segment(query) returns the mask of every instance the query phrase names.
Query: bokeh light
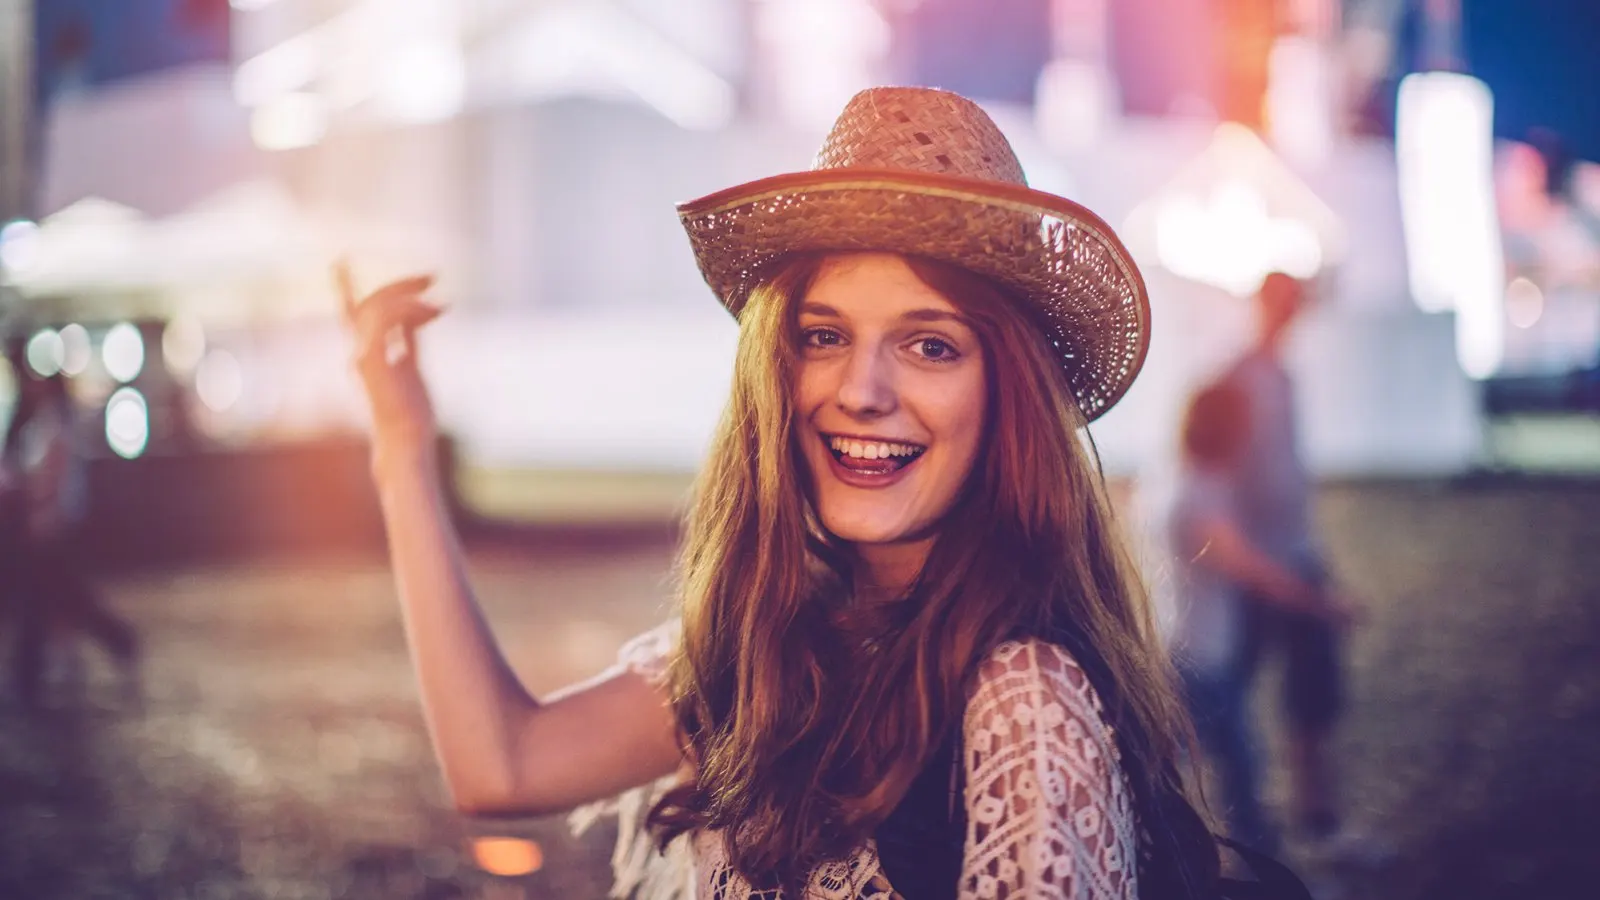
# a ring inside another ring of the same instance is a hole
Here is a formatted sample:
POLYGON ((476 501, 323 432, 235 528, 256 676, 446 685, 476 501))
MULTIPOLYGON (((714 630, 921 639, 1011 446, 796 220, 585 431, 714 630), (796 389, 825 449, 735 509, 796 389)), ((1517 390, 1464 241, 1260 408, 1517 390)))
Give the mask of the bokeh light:
POLYGON ((63 368, 65 353, 64 343, 59 333, 53 329, 46 328, 36 332, 27 342, 25 354, 28 366, 37 375, 47 378, 58 374, 63 368))
POLYGON ((266 150, 289 150, 311 146, 321 140, 327 129, 327 111, 321 98, 317 95, 303 92, 286 93, 252 110, 250 122, 251 137, 257 146, 266 150))
POLYGON ((425 123, 446 119, 461 111, 466 92, 466 64, 458 47, 446 40, 429 40, 415 43, 393 51, 384 69, 378 101, 390 115, 403 122, 425 123))
POLYGON ((143 454, 148 444, 150 430, 149 426, 148 405, 143 395, 136 388, 124 387, 114 393, 107 403, 105 417, 105 432, 108 445, 115 453, 126 459, 135 459, 143 454))
POLYGON ((30 220, 17 220, 0 227, 0 267, 19 272, 28 269, 37 255, 39 226, 30 220))
POLYGON ((1510 282, 1506 290, 1505 300, 1508 319, 1516 327, 1526 329, 1533 327, 1542 316, 1544 309, 1544 296, 1539 286, 1526 277, 1517 277, 1510 282))
POLYGON ((1314 277, 1324 264, 1322 249, 1315 232, 1308 225, 1292 218, 1272 215, 1262 193, 1243 181, 1230 180, 1217 186, 1208 197, 1178 197, 1158 211, 1155 230, 1157 252, 1162 265, 1175 274, 1224 288, 1239 297, 1253 293, 1267 274, 1277 269, 1301 279, 1314 277))
POLYGON ((542 868, 543 858, 542 850, 539 844, 530 840, 507 837, 479 837, 472 840, 472 855, 479 868, 491 874, 507 877, 512 877, 530 874, 542 868))
POLYGON ((167 367, 173 372, 184 373, 193 371, 200 363, 205 354, 206 340, 204 329, 198 317, 191 314, 184 314, 176 317, 166 325, 162 335, 162 348, 167 367))
POLYGON ((1504 255, 1494 199, 1494 101, 1488 86, 1476 78, 1452 71, 1411 74, 1401 80, 1397 97, 1396 162, 1410 286, 1415 303, 1425 312, 1455 311, 1457 357, 1462 370, 1473 379, 1485 379, 1499 370, 1504 354, 1504 255))
POLYGON ((136 379, 143 369, 145 358, 144 341, 137 327, 130 323, 124 322, 115 325, 107 332, 102 344, 102 360, 107 373, 119 382, 126 383, 136 379))
POLYGON ((203 404, 214 412, 226 412, 236 404, 242 395, 243 383, 242 369, 236 357, 228 351, 219 349, 206 354, 196 371, 195 378, 195 390, 203 404))
POLYGON ((60 333, 63 349, 61 371, 70 376, 80 376, 87 368, 93 357, 92 344, 87 330, 82 324, 72 323, 61 329, 60 333))

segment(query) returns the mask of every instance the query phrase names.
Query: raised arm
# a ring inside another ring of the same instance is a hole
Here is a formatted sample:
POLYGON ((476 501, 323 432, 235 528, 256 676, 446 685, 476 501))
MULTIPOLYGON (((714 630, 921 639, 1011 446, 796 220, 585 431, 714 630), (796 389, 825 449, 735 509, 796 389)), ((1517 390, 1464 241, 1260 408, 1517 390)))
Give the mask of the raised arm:
POLYGON ((1136 896, 1136 828, 1129 791, 1111 732, 1102 716, 1100 702, 1082 669, 1065 649, 1042 641, 1003 643, 983 664, 964 717, 963 735, 968 825, 958 897, 964 900, 1131 900, 1136 896))
POLYGON ((409 647, 417 672, 427 725, 454 803, 465 812, 536 814, 564 810, 673 772, 680 759, 674 724, 658 681, 641 666, 623 666, 539 702, 526 691, 497 647, 468 582, 463 551, 445 502, 435 451, 436 428, 428 396, 417 366, 414 332, 440 312, 420 299, 432 280, 418 277, 389 285, 357 304, 345 270, 338 272, 346 316, 356 340, 356 365, 371 406, 373 422, 373 465, 409 647))

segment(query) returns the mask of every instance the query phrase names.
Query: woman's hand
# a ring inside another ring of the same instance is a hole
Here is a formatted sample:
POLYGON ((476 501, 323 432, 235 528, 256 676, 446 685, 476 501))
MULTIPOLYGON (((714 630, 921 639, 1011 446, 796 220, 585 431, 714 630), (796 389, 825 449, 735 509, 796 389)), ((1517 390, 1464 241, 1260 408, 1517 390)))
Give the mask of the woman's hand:
POLYGON ((415 331, 438 316, 443 310, 421 298, 434 281, 433 275, 411 277, 390 283, 358 301, 347 264, 336 264, 334 275, 340 295, 344 321, 351 331, 355 342, 354 365, 362 381, 372 417, 375 459, 391 453, 405 454, 431 451, 437 432, 433 409, 418 366, 415 331))

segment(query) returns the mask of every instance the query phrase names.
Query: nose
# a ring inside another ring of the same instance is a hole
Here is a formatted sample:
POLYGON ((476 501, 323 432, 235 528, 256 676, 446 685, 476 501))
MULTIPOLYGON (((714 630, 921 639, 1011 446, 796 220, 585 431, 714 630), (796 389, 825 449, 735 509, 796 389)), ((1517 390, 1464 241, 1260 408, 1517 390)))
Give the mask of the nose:
POLYGON ((835 401, 841 410, 858 419, 878 418, 893 412, 897 404, 891 361, 884 359, 878 348, 862 343, 855 346, 842 368, 835 401))

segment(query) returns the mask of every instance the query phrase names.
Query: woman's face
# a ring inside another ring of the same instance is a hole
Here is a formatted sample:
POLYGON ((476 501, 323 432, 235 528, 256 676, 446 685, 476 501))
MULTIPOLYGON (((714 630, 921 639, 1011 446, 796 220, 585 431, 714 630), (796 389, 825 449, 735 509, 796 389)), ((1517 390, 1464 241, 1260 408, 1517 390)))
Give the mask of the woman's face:
POLYGON ((973 328, 949 299, 921 281, 899 255, 876 253, 829 257, 798 308, 800 347, 797 384, 797 435, 815 487, 815 503, 823 525, 835 536, 858 545, 890 544, 927 538, 951 504, 975 463, 985 419, 986 391, 983 349, 973 328))

